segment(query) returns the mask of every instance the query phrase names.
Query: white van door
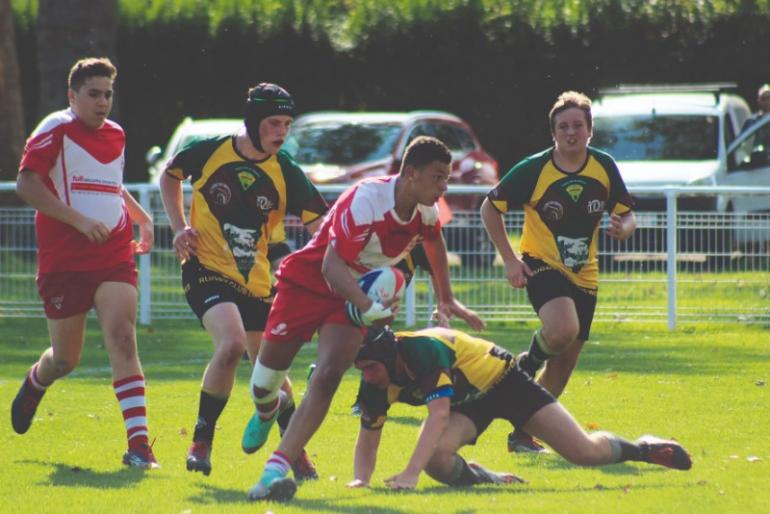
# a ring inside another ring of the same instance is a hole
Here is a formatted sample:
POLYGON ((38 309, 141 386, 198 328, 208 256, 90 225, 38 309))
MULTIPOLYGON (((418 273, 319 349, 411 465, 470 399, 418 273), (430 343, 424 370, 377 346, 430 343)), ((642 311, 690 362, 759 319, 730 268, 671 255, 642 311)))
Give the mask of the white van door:
MULTIPOLYGON (((736 186, 770 186, 770 115, 766 115, 758 122, 753 125, 744 133, 739 135, 729 148, 727 155, 727 172, 724 183, 719 185, 736 186)), ((738 196, 731 200, 733 212, 752 212, 761 211, 770 212, 770 196, 738 196)))

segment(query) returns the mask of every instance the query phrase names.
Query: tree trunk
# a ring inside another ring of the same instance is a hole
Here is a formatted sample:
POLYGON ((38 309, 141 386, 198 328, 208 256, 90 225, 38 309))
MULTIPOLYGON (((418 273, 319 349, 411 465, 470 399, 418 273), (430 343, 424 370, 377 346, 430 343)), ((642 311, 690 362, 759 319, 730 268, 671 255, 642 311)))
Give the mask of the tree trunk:
MULTIPOLYGON (((37 47, 39 72, 41 83, 38 117, 41 118, 51 112, 67 107, 67 79, 70 68, 77 60, 86 57, 108 57, 116 64, 116 45, 118 6, 118 0, 39 0, 37 27, 37 47)), ((117 114, 117 95, 113 110, 113 115, 117 114)))
POLYGON ((25 133, 19 69, 15 41, 15 32, 10 0, 0 0, 0 181, 15 179, 23 147, 25 133))

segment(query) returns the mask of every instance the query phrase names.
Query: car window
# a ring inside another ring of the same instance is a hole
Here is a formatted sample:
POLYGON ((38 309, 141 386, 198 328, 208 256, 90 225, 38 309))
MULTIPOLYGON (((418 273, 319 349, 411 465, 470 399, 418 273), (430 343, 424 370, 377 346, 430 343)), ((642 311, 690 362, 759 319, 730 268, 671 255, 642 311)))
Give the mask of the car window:
POLYGON ((283 147, 288 152, 301 164, 332 164, 342 166, 385 159, 392 153, 402 128, 397 124, 365 124, 335 123, 317 123, 294 126, 283 147))
POLYGON ((424 136, 437 137, 435 129, 436 129, 435 125, 423 122, 414 126, 409 135, 404 146, 408 146, 416 137, 420 136, 424 136))
POLYGON ((434 124, 435 130, 434 129, 435 136, 447 146, 451 152, 462 152, 462 146, 456 132, 453 130, 453 126, 446 124, 438 123, 434 124))
POLYGON ((753 170, 770 165, 770 123, 765 123, 761 128, 748 137, 728 155, 728 171, 747 170, 753 170))
POLYGON ((618 161, 648 160, 708 160, 717 158, 718 119, 714 116, 680 115, 657 115, 654 111, 649 114, 599 117, 595 118, 592 145, 609 153, 618 161))
POLYGON ((472 136, 464 129, 460 127, 456 126, 451 126, 452 130, 455 134, 459 142, 459 146, 461 150, 465 152, 469 152, 475 149, 476 145, 474 140, 472 136))

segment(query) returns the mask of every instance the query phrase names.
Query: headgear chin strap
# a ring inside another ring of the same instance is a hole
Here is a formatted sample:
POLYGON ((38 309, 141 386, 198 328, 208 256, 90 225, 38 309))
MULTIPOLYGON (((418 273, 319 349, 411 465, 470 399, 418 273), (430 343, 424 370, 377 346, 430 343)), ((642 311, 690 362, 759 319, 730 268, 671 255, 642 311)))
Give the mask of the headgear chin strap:
POLYGON ((368 328, 367 333, 356 357, 354 361, 370 360, 382 363, 385 367, 391 380, 395 379, 396 373, 396 360, 398 353, 397 340, 394 332, 387 326, 381 328, 377 327, 372 327, 368 328))
POLYGON ((284 89, 276 84, 263 82, 249 90, 245 108, 245 124, 248 135, 254 147, 260 152, 264 152, 259 135, 259 128, 263 119, 275 115, 284 115, 294 117, 294 103, 290 94, 284 89))

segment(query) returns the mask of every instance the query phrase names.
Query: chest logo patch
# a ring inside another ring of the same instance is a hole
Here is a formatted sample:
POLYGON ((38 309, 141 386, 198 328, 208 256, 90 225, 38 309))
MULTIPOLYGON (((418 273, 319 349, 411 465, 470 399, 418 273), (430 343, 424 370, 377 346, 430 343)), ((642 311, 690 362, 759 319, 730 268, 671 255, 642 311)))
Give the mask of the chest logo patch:
POLYGON ((572 183, 568 184, 565 188, 565 190, 572 200, 577 203, 582 195, 584 187, 581 183, 572 183))
POLYGON ((256 205, 258 209, 264 213, 266 213, 274 208, 274 204, 268 197, 264 196, 257 196, 256 201, 256 205))
POLYGON ((542 214, 544 219, 551 221, 557 221, 563 218, 564 214, 564 207, 560 202, 551 200, 545 203, 542 209, 542 214))
POLYGON ((209 191, 210 197, 212 201, 219 205, 226 205, 230 202, 232 195, 230 187, 226 184, 221 182, 218 182, 211 185, 209 191))
POLYGON ((253 173, 246 171, 242 171, 238 173, 238 178, 240 183, 244 190, 249 189, 253 185, 256 180, 256 178, 253 173))

